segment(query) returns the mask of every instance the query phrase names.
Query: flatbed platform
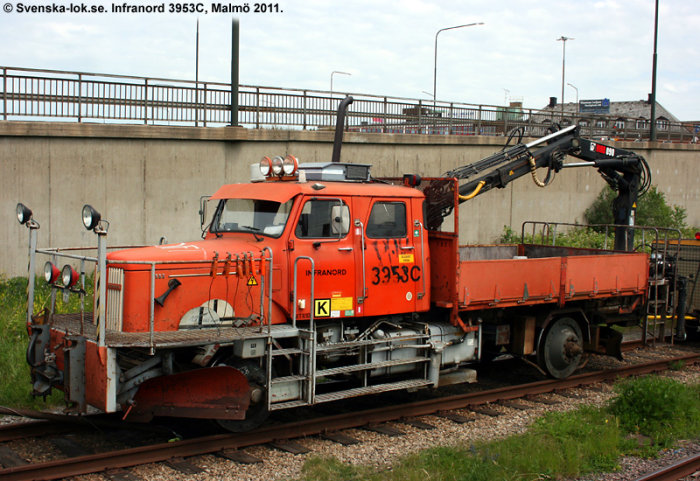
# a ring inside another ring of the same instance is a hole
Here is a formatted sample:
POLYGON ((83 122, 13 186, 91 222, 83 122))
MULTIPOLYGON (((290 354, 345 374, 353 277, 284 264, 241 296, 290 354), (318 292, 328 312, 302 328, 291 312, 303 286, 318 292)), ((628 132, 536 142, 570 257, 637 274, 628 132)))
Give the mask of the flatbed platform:
MULTIPOLYGON (((221 326, 195 329, 161 332, 124 332, 107 330, 105 342, 109 347, 129 347, 160 348, 205 345, 215 343, 222 344, 231 343, 237 340, 254 338, 258 336, 262 338, 267 337, 268 326, 232 327, 225 327, 221 326)), ((97 326, 92 323, 93 313, 54 314, 49 322, 54 330, 62 331, 69 335, 81 335, 89 340, 97 341, 97 326)), ((273 338, 294 337, 298 335, 299 329, 289 324, 278 324, 270 326, 270 332, 273 338)))
POLYGON ((460 262, 458 277, 459 309, 464 310, 552 303, 563 305, 569 301, 601 298, 624 295, 637 295, 645 293, 647 288, 648 257, 645 253, 625 252, 550 246, 528 245, 508 246, 463 246, 459 248, 460 262))

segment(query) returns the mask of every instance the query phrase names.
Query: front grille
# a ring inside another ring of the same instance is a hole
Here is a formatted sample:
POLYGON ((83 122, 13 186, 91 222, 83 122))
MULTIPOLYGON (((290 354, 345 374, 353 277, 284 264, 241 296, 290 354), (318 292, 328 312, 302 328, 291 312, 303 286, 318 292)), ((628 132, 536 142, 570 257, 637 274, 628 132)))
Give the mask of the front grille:
POLYGON ((123 317, 123 304, 124 282, 124 269, 111 267, 108 270, 107 283, 106 330, 118 331, 122 331, 123 317))

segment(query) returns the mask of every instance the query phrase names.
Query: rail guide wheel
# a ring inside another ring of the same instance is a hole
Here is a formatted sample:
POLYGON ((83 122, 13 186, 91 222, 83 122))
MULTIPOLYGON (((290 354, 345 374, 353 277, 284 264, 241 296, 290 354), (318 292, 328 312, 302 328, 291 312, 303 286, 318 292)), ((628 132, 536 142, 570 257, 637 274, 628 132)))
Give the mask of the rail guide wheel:
POLYGON ((216 423, 229 432, 245 432, 255 429, 260 426, 267 420, 269 413, 266 403, 265 380, 265 374, 262 368, 255 363, 250 361, 235 360, 235 361, 226 362, 225 364, 236 368, 244 374, 248 380, 251 390, 249 407, 246 413, 245 419, 239 420, 217 419, 216 423))
POLYGON ((552 377, 558 379, 563 379, 571 375, 579 366, 583 352, 583 336, 579 325, 574 319, 567 317, 561 317, 549 325, 541 337, 537 351, 537 359, 539 366, 552 377))

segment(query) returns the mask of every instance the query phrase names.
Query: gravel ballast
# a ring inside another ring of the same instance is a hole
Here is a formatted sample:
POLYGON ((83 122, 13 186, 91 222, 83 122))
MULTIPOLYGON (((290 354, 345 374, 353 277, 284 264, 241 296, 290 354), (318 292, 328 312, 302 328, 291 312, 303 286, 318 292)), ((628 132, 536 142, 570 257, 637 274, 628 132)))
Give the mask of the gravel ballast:
MULTIPOLYGON (((272 480, 293 479, 300 475, 302 466, 309 456, 334 457, 345 463, 386 469, 400 457, 431 447, 459 444, 466 445, 479 441, 497 439, 524 432, 534 420, 548 412, 572 410, 582 405, 602 406, 613 397, 613 388, 607 384, 601 384, 595 389, 578 388, 567 390, 566 396, 551 393, 544 396, 557 404, 545 404, 525 399, 517 402, 529 406, 525 411, 496 404, 488 405, 489 409, 501 412, 500 416, 494 417, 461 410, 455 412, 474 419, 469 423, 460 424, 438 416, 424 416, 417 419, 436 427, 429 431, 401 423, 389 424, 406 434, 392 437, 363 429, 350 429, 342 432, 360 441, 357 445, 346 446, 316 437, 295 440, 310 450, 310 454, 296 455, 263 446, 249 448, 244 451, 262 460, 256 464, 240 464, 212 455, 191 458, 190 463, 204 469, 200 474, 185 474, 160 463, 130 468, 130 472, 142 479, 151 481, 162 480, 272 480)), ((700 451, 700 446, 693 442, 681 442, 678 447, 653 460, 625 458, 620 461, 621 468, 618 472, 590 477, 580 478, 586 481, 619 481, 634 480, 642 474, 652 471, 700 451)), ((594 370, 664 357, 681 355, 688 352, 672 346, 660 346, 653 350, 639 350, 626 354, 627 361, 617 361, 609 357, 592 356, 586 368, 594 370)), ((694 365, 679 371, 669 371, 664 374, 685 383, 700 383, 700 368, 694 365)), ((31 445, 19 444, 21 454, 36 459, 31 445)), ((72 478, 78 480, 93 481, 106 479, 101 475, 93 474, 72 478)), ((0 417, 0 423, 17 422, 18 418, 0 417)), ((35 446, 44 444, 34 442, 35 446)))

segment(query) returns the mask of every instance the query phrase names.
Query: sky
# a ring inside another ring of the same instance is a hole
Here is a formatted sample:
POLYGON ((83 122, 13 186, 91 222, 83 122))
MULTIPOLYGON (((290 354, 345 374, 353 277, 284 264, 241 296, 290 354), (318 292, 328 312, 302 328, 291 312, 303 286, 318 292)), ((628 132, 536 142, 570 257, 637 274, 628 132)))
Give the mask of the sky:
MULTIPOLYGON (((333 77, 333 91, 432 100, 436 32, 442 28, 478 22, 484 24, 440 32, 437 51, 437 100, 497 106, 518 99, 527 108, 544 108, 552 97, 561 98, 563 42, 556 39, 567 36, 565 82, 565 100, 608 98, 612 101, 646 100, 651 91, 654 30, 654 0, 282 0, 265 3, 201 1, 201 13, 167 13, 170 9, 196 4, 166 0, 129 0, 128 6, 144 5, 163 6, 166 13, 111 13, 112 5, 124 5, 123 0, 4 0, 0 19, 0 66, 194 80, 196 68, 196 26, 199 19, 199 81, 230 82, 231 26, 234 17, 240 20, 240 84, 328 91, 333 77), (71 5, 104 6, 107 13, 34 13, 26 8, 53 5, 67 7, 71 5), (248 5, 249 12, 232 13, 214 12, 216 6, 238 9, 248 5), (255 5, 267 6, 267 12, 255 12, 255 5)), ((659 0, 657 101, 680 120, 700 120, 700 0, 659 0)))

